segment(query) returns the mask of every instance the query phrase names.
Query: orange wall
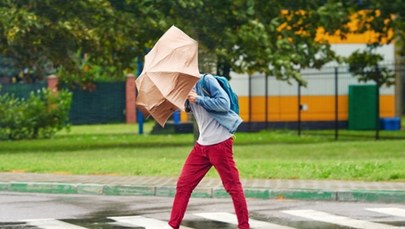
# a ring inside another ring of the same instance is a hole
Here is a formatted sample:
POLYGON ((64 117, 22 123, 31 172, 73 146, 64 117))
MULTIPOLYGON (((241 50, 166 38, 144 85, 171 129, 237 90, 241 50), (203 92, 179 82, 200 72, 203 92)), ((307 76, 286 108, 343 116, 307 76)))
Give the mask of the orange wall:
MULTIPOLYGON (((301 121, 331 121, 335 120, 335 97, 326 95, 324 96, 301 96, 301 104, 306 104, 308 108, 306 111, 302 111, 301 116, 301 121)), ((298 96, 270 96, 268 99, 268 121, 272 122, 291 121, 297 121, 298 117, 298 96)), ((265 96, 256 96, 252 98, 252 114, 251 121, 256 122, 265 122, 265 96)), ((380 117, 395 117, 395 95, 380 95, 380 117)), ((338 97, 338 119, 342 121, 347 121, 348 117, 348 96, 344 95, 338 97)), ((249 100, 246 96, 244 97, 239 97, 240 111, 240 115, 245 122, 249 122, 249 108, 248 104, 249 100)), ((189 115, 185 112, 181 112, 181 121, 184 122, 189 121, 189 115)))
MULTIPOLYGON (((301 104, 306 104, 308 108, 306 111, 302 111, 301 116, 301 121, 330 121, 335 120, 335 96, 301 96, 301 104)), ((298 118, 298 96, 272 96, 268 98, 268 121, 296 121, 298 118)), ((251 121, 258 122, 265 121, 265 100, 264 96, 252 97, 252 114, 251 121)), ((380 113, 381 117, 393 117, 395 114, 395 97, 392 95, 382 95, 380 98, 380 113)), ((343 121, 348 119, 348 96, 338 96, 338 118, 343 121)), ((248 97, 239 97, 240 107, 240 114, 245 122, 249 121, 249 114, 248 97)))

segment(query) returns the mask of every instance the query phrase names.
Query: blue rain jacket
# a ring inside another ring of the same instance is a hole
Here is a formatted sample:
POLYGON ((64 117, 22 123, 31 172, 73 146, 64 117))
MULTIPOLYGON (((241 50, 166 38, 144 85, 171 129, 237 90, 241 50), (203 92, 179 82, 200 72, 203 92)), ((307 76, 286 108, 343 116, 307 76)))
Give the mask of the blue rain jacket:
POLYGON ((205 76, 206 84, 205 83, 206 88, 203 88, 202 83, 203 75, 201 75, 201 79, 197 82, 195 88, 198 95, 196 99, 196 103, 206 109, 212 117, 224 127, 231 133, 234 133, 243 121, 239 115, 230 109, 230 100, 228 95, 213 76, 209 74, 205 76))

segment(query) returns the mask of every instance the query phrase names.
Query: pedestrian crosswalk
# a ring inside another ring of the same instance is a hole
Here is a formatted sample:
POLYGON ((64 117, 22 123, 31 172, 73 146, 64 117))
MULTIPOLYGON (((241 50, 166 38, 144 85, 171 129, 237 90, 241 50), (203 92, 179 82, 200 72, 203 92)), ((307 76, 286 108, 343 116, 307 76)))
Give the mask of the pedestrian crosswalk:
MULTIPOLYGON (((167 222, 165 221, 155 219, 141 216, 126 216, 122 217, 108 217, 108 218, 116 221, 117 222, 124 223, 130 225, 139 227, 143 227, 146 229, 160 229, 169 228, 167 222)), ((182 226, 180 229, 190 229, 192 228, 182 226)))
POLYGON ((370 222, 362 220, 354 219, 347 217, 335 215, 323 212, 312 210, 289 210, 285 211, 282 211, 285 213, 305 218, 317 221, 334 224, 341 225, 352 228, 376 229, 383 229, 396 228, 392 226, 384 224, 370 222))
MULTIPOLYGON (((376 213, 378 215, 376 218, 387 216, 398 217, 400 224, 392 225, 386 223, 376 222, 369 220, 356 219, 351 217, 312 209, 299 209, 281 210, 277 212, 290 217, 295 217, 299 220, 304 220, 314 222, 320 222, 336 226, 332 228, 348 228, 371 229, 386 229, 390 228, 395 229, 405 228, 405 226, 397 226, 400 225, 405 225, 405 209, 401 208, 365 208, 360 210, 376 213)), ((139 215, 132 216, 116 216, 106 217, 106 224, 110 224, 109 226, 104 227, 99 224, 97 228, 111 228, 111 223, 117 225, 122 225, 122 227, 128 227, 150 229, 159 229, 170 228, 165 220, 139 215)), ((183 225, 180 229, 189 229, 208 228, 203 226, 204 222, 218 222, 224 225, 230 225, 229 228, 236 228, 237 223, 237 219, 235 214, 227 212, 203 212, 199 213, 189 213, 200 222, 199 227, 193 226, 188 226, 194 224, 183 225)), ((21 221, 27 225, 41 229, 85 229, 92 228, 85 225, 76 225, 73 223, 69 223, 63 220, 51 219, 30 219, 21 221)), ((250 224, 252 229, 299 229, 296 223, 292 223, 287 220, 276 223, 271 220, 261 220, 250 218, 250 224)))
POLYGON ((366 210, 372 211, 385 214, 392 215, 392 216, 405 217, 405 209, 395 208, 366 208, 366 210))
POLYGON ((33 219, 31 220, 25 220, 25 221, 28 225, 43 229, 86 229, 83 227, 67 223, 59 220, 53 219, 33 219))
MULTIPOLYGON (((194 215, 196 215, 210 220, 222 222, 237 225, 237 219, 236 215, 230 213, 222 212, 214 212, 212 213, 198 213, 194 215)), ((252 228, 269 229, 293 229, 290 227, 284 226, 271 223, 252 219, 251 220, 250 218, 249 223, 252 228)))

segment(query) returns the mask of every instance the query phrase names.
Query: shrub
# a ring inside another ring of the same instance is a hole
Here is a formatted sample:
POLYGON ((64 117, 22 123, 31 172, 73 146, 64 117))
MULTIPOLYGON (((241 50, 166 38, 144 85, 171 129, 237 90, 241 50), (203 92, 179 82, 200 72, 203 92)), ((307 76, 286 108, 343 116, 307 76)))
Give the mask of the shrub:
POLYGON ((72 94, 66 90, 62 90, 57 93, 53 93, 48 89, 43 89, 31 93, 28 99, 17 98, 11 94, 0 95, 0 123, 0 139, 18 140, 19 139, 48 138, 53 136, 58 130, 69 127, 68 122, 68 117, 71 104, 72 94))

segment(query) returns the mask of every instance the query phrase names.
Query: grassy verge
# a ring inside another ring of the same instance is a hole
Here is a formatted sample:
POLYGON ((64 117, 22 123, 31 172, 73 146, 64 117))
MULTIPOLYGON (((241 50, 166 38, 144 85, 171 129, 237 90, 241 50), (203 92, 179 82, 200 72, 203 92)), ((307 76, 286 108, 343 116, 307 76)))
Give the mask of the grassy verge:
MULTIPOLYGON (((193 144, 193 138, 192 134, 172 135, 137 135, 137 125, 117 124, 115 125, 73 126, 69 133, 61 132, 54 139, 10 142, 0 142, 0 171, 48 173, 136 175, 151 176, 177 176, 186 157, 193 144)), ((382 140, 376 141, 372 138, 373 132, 366 138, 355 136, 354 132, 343 133, 340 141, 334 141, 333 131, 327 132, 311 132, 305 131, 303 136, 299 137, 295 132, 287 131, 270 131, 255 133, 238 133, 235 145, 235 156, 242 178, 331 179, 381 181, 405 181, 405 140, 382 140)), ((396 137, 405 137, 404 132, 395 132, 396 137)), ((145 126, 145 133, 151 129, 151 123, 145 126)), ((216 177, 216 172, 210 171, 209 176, 216 177)))

